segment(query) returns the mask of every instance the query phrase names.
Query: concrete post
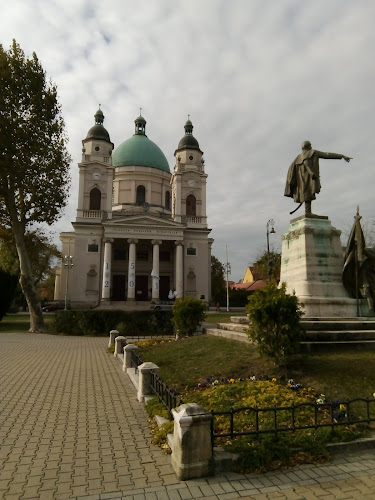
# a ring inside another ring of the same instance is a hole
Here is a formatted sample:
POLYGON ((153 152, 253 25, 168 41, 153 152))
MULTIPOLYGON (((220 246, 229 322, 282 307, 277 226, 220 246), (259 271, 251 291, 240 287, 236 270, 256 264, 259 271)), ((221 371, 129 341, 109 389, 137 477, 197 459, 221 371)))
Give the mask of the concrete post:
POLYGON ((158 373, 159 367, 155 364, 151 362, 146 362, 139 366, 138 365, 139 383, 137 396, 138 402, 144 402, 145 396, 152 395, 151 386, 151 376, 150 371, 153 370, 158 373))
POLYGON ((111 330, 109 334, 109 342, 108 346, 109 348, 113 345, 115 344, 115 339, 118 335, 119 337, 119 332, 116 330, 111 330))
POLYGON ((180 480, 185 480, 203 477, 214 474, 214 464, 211 441, 211 423, 212 415, 202 407, 194 403, 182 405, 172 411, 174 419, 174 428, 172 452, 172 466, 176 474, 180 480))
POLYGON ((112 247, 113 239, 109 239, 105 241, 104 248, 103 276, 102 287, 102 301, 109 301, 111 292, 111 271, 112 251, 112 247))
POLYGON ((123 365, 122 370, 127 373, 127 370, 131 368, 131 359, 132 351, 137 351, 139 347, 132 344, 127 344, 123 349, 124 356, 123 361, 123 365))
POLYGON ((115 339, 115 346, 114 357, 116 357, 120 354, 123 353, 123 349, 126 344, 126 338, 123 336, 117 336, 115 339))

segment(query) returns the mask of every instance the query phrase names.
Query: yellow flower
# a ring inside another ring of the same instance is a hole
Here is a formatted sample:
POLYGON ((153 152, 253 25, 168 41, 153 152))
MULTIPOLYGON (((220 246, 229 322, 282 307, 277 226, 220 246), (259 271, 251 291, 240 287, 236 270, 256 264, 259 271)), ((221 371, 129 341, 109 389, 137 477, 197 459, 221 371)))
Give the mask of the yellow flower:
POLYGON ((340 404, 340 410, 345 411, 346 411, 346 405, 342 404, 340 404))
POLYGON ((230 380, 229 378, 229 383, 233 384, 235 381, 235 379, 231 378, 230 380))
POLYGON ((277 379, 276 378, 272 378, 272 382, 277 382, 277 379))

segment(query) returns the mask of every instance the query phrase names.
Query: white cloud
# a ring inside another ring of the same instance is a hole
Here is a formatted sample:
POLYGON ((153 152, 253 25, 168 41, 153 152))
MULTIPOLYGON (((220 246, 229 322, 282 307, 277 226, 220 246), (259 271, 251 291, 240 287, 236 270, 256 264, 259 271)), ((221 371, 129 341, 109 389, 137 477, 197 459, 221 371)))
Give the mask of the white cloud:
POLYGON ((40 0, 33 2, 14 0, 3 12, 0 21, 0 42, 7 48, 15 37, 26 53, 36 52, 48 74, 57 85, 70 140, 69 148, 73 157, 71 197, 64 216, 56 225, 57 231, 71 229, 70 220, 74 219, 77 199, 78 175, 77 163, 81 154, 81 141, 93 123, 93 116, 100 102, 105 115, 105 124, 116 147, 133 134, 135 118, 141 106, 147 122, 147 135, 162 148, 172 168, 174 151, 184 132, 183 125, 189 113, 194 124, 194 133, 205 155, 208 178, 208 215, 214 241, 213 252, 224 262, 226 242, 232 266, 232 279, 242 278, 247 265, 266 246, 266 224, 268 219, 275 218, 277 246, 281 234, 286 231, 294 203, 283 196, 287 168, 299 151, 302 140, 309 139, 317 149, 344 153, 355 158, 349 165, 341 161, 321 161, 322 191, 313 207, 317 213, 329 215, 334 226, 342 229, 351 223, 358 203, 365 219, 373 220, 373 174, 372 129, 375 103, 372 98, 375 75, 373 61, 375 4, 371 1, 324 0, 289 0, 264 2, 260 0, 192 0, 185 2, 144 0, 137 4, 128 0, 40 0))

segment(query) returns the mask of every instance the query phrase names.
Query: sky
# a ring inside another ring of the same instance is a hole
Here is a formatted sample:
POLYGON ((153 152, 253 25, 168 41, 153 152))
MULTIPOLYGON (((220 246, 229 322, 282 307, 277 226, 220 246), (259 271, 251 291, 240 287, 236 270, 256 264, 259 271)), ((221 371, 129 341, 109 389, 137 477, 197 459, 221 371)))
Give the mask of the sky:
POLYGON ((287 231, 290 219, 303 214, 303 207, 292 217, 289 212, 298 206, 289 198, 283 197, 288 167, 300 151, 302 141, 309 140, 320 151, 341 153, 354 158, 350 163, 340 160, 320 160, 322 190, 312 207, 314 213, 329 216, 333 226, 343 231, 341 243, 345 246, 358 204, 366 229, 371 232, 375 215, 373 138, 375 115, 375 28, 375 2, 371 0, 143 0, 139 2, 124 0, 12 0, 2 11, 0 19, 0 43, 8 50, 14 37, 28 57, 35 51, 47 74, 57 86, 69 141, 72 180, 69 202, 59 221, 51 228, 58 242, 58 232, 72 230, 71 223, 75 218, 78 195, 78 163, 81 158, 82 141, 94 122, 94 114, 100 102, 105 118, 104 124, 115 147, 134 134, 134 121, 140 110, 147 121, 146 133, 163 151, 173 172, 175 150, 184 133, 184 124, 189 114, 194 126, 193 132, 204 154, 207 178, 207 206, 208 222, 214 242, 212 252, 221 262, 226 262, 226 247, 232 272, 230 278, 235 281, 242 279, 246 270, 266 248, 267 222, 273 218, 276 234, 269 235, 271 248, 281 250, 281 235, 287 231))

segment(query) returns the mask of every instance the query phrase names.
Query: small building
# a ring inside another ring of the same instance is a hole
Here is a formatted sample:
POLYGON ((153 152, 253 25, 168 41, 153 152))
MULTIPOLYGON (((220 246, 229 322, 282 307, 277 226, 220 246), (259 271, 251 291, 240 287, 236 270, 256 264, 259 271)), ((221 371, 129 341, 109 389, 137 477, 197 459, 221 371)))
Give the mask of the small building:
POLYGON ((115 149, 108 132, 103 126, 104 116, 100 108, 95 114, 95 123, 83 141, 82 160, 78 165, 79 173, 79 190, 76 220, 72 222, 73 230, 60 235, 63 259, 60 268, 56 274, 55 291, 55 300, 69 299, 72 305, 95 306, 109 304, 118 307, 120 302, 168 300, 172 290, 175 297, 193 296, 208 302, 210 298, 210 266, 212 241, 207 223, 206 204, 206 187, 207 177, 203 155, 197 140, 193 135, 193 125, 189 118, 185 124, 185 133, 174 152, 175 164, 172 174, 164 152, 146 136, 146 121, 142 115, 135 119, 135 134, 123 142, 115 149))

